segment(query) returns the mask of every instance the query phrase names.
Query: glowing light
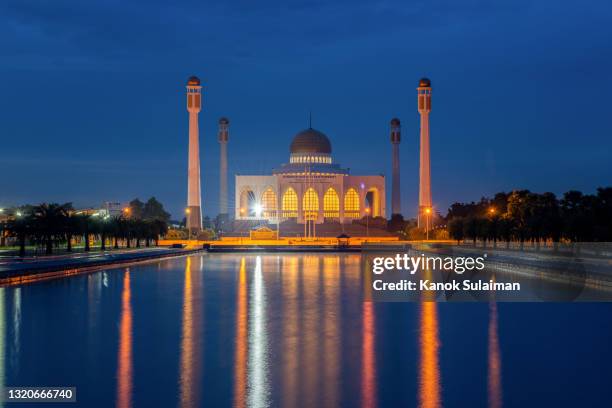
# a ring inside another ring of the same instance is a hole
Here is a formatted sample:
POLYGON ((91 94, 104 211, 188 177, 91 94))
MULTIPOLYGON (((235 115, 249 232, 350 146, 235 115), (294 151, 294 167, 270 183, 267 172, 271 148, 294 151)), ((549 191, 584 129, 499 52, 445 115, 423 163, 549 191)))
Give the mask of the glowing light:
POLYGON ((4 209, 2 208, 0 208, 0 213, 3 213, 4 211, 4 209))
POLYGON ((494 214, 496 213, 496 209, 494 207, 490 207, 492 208, 489 208, 489 212, 490 214, 494 214))
POLYGON ((425 209, 426 214, 430 214, 431 212, 431 207, 430 209, 429 207, 425 209))
POLYGON ((269 406, 268 397, 270 393, 269 385, 268 370, 269 365, 268 358, 268 346, 266 326, 267 319, 266 314, 266 296, 262 270, 262 261, 260 256, 257 256, 251 293, 251 297, 249 317, 249 333, 248 376, 247 384, 249 384, 247 400, 247 406, 256 408, 269 406))
POLYGON ((369 214, 370 213, 370 209, 371 208, 367 207, 365 209, 366 214, 369 214))
POLYGON ((190 214, 191 212, 190 208, 186 208, 185 211, 186 214, 190 214))
POLYGON ((129 207, 125 207, 123 210, 123 211, 125 214, 129 214, 130 213, 130 209, 129 207))
POLYGON ((256 217, 260 217, 263 210, 263 208, 261 204, 258 203, 253 206, 253 209, 255 213, 256 217))
POLYGON ((245 212, 245 208, 240 208, 240 213, 243 215, 245 212))
POLYGON ((22 215, 23 214, 19 211, 17 211, 16 214, 17 217, 21 217, 22 215))

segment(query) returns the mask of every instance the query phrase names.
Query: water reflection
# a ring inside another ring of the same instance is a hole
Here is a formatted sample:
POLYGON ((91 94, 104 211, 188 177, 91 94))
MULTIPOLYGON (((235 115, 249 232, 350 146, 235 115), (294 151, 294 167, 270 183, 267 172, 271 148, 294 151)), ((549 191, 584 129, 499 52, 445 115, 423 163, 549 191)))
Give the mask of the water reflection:
POLYGON ((283 397, 284 405, 293 407, 298 405, 298 357, 300 353, 298 341, 300 330, 298 315, 298 257, 294 256, 282 257, 282 285, 283 307, 283 350, 282 354, 283 358, 283 397))
POLYGON ((266 320, 266 294, 262 271, 261 257, 257 256, 253 279, 251 294, 249 328, 249 348, 248 371, 248 407, 265 407, 269 406, 269 400, 268 355, 268 350, 266 320))
POLYGON ((502 408, 501 372, 501 367, 500 348, 498 334, 498 321, 497 304, 493 299, 489 305, 488 347, 488 389, 489 407, 494 408, 502 408))
POLYGON ((236 333, 234 373, 234 407, 241 408, 246 406, 246 398, 245 394, 246 386, 246 371, 248 348, 248 312, 246 259, 243 256, 240 261, 240 266, 237 290, 236 327, 236 333))
POLYGON ((325 380, 323 382, 323 386, 324 406, 334 407, 338 406, 339 370, 339 359, 340 331, 338 327, 339 323, 340 306, 339 299, 339 256, 327 256, 323 258, 323 300, 324 304, 323 327, 323 355, 325 380))
POLYGON ((420 349, 419 382, 419 406, 423 408, 435 408, 441 406, 441 392, 439 362, 439 349, 440 345, 438 331, 437 303, 433 301, 422 301, 420 305, 420 337, 419 341, 420 349))
MULTIPOLYGON (((192 271, 192 257, 187 257, 184 277, 184 295, 183 300, 180 366, 180 406, 185 407, 189 407, 198 406, 199 401, 200 363, 200 349, 199 344, 201 323, 198 319, 200 315, 198 312, 199 308, 198 302, 199 298, 197 292, 200 286, 192 271)), ((200 267, 204 266, 200 263, 200 267)))
POLYGON ((133 372, 132 349, 132 312, 131 305, 130 276, 129 267, 124 272, 122 298, 121 319, 120 323, 119 336, 118 368, 117 373, 118 382, 117 391, 117 407, 122 408, 126 408, 131 407, 132 403, 133 372))
POLYGON ((377 403, 376 394, 376 367, 375 344, 375 321, 374 304, 370 301, 364 301, 362 304, 362 354, 361 380, 361 395, 362 407, 376 407, 377 403))
POLYGON ((319 296, 321 291, 320 288, 320 258, 317 256, 306 256, 302 258, 302 276, 303 300, 301 312, 302 322, 302 334, 300 337, 302 344, 300 351, 302 382, 301 380, 302 389, 301 396, 303 405, 312 406, 316 405, 320 392, 318 385, 318 381, 320 378, 320 364, 322 359, 318 357, 314 358, 312 356, 320 356, 320 349, 319 349, 321 337, 319 328, 320 318, 320 303, 319 296))
MULTIPOLYGON (((6 384, 5 362, 6 358, 5 351, 6 328, 5 315, 6 311, 5 306, 5 293, 6 289, 4 287, 0 287, 0 387, 4 387, 6 384)), ((0 407, 4 407, 4 404, 0 398, 0 407)))
POLYGON ((13 371, 17 371, 19 367, 19 358, 21 339, 20 340, 21 326, 21 289, 22 288, 18 287, 13 290, 13 317, 12 321, 13 329, 13 336, 12 349, 10 354, 11 360, 11 368, 13 371))

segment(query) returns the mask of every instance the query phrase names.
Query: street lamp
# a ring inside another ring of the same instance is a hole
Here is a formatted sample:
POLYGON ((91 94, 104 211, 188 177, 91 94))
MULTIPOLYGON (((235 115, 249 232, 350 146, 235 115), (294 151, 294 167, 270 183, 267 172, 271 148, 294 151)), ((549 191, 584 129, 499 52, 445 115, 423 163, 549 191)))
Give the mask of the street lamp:
POLYGON ((365 208, 366 216, 366 234, 369 238, 369 220, 370 208, 368 207, 365 208))
POLYGON ((186 208, 185 211, 185 212, 187 215, 191 213, 191 212, 190 208, 186 208))
POLYGON ((426 240, 429 240, 429 233, 430 223, 431 207, 427 207, 425 210, 426 216, 426 240))
POLYGON ((490 207, 488 211, 490 215, 494 215, 496 213, 496 209, 494 207, 490 207))
POLYGON ((123 210, 123 213, 127 216, 129 215, 131 210, 130 209, 129 207, 125 207, 123 210))

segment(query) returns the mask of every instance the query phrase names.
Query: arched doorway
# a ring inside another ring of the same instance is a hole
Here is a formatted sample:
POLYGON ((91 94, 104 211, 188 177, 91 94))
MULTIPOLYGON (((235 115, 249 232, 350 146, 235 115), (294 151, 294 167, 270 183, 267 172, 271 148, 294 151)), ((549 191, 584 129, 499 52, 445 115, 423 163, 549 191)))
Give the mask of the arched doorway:
POLYGON ((324 215, 325 219, 335 219, 339 218, 339 209, 340 211, 339 197, 335 189, 331 187, 324 193, 323 207, 324 215))
POLYGON ((316 220, 318 215, 319 205, 319 198, 317 192, 312 188, 308 188, 304 194, 302 203, 304 220, 316 220))
POLYGON ((377 188, 370 188, 367 192, 365 198, 365 204, 366 208, 369 208, 369 212, 371 216, 376 217, 380 216, 380 200, 379 193, 377 188))
POLYGON ((344 217, 349 218, 359 218, 360 205, 359 202, 359 196, 357 192, 354 188, 349 188, 345 194, 344 199, 344 217))
POLYGON ((264 218, 276 218, 277 202, 277 198, 276 194, 272 188, 268 187, 262 194, 261 200, 262 212, 264 218))
POLYGON ((296 192, 293 188, 289 187, 284 193, 282 197, 281 210, 282 208, 282 218, 297 218, 298 212, 298 197, 296 192))
POLYGON ((240 199, 240 209, 239 209, 241 217, 256 217, 256 198, 254 193, 251 189, 246 189, 241 192, 240 199))

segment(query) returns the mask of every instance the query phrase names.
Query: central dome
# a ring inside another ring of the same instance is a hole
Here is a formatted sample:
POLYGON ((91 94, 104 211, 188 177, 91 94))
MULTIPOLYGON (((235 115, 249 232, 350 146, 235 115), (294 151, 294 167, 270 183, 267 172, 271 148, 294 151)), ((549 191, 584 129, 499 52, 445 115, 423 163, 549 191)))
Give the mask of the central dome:
POLYGON ((331 144, 327 136, 323 133, 312 128, 310 128, 300 132, 294 137, 290 146, 290 154, 313 153, 331 154, 331 144))

